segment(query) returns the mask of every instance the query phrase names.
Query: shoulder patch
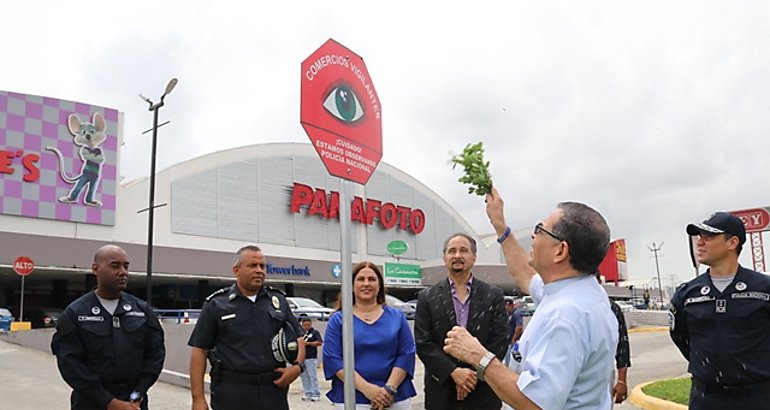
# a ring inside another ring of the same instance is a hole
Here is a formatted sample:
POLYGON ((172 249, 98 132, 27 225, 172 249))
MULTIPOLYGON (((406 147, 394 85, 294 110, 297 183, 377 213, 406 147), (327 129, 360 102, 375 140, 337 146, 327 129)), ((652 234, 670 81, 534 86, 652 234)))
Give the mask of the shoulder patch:
POLYGON ((282 290, 277 288, 271 287, 273 286, 266 285, 265 287, 267 291, 273 291, 279 293, 284 296, 286 296, 286 293, 282 290))
POLYGON ((208 296, 207 296, 205 300, 208 301, 209 301, 215 297, 227 293, 230 289, 230 287, 224 287, 226 288, 221 288, 212 293, 208 296))

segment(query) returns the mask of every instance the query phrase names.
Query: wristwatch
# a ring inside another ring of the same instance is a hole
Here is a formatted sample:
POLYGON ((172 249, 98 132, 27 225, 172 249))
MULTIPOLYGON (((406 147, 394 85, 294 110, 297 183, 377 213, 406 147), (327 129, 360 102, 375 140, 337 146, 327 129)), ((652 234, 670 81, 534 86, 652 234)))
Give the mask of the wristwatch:
POLYGON ((484 376, 486 369, 491 362, 496 356, 492 353, 487 351, 480 361, 479 365, 477 367, 476 371, 477 379, 484 382, 484 376))
POLYGON ((295 363, 295 365, 299 366, 301 373, 304 373, 306 370, 305 364, 303 363, 295 363))
POLYGON ((130 393, 129 398, 129 402, 137 402, 141 400, 142 398, 142 394, 136 391, 134 391, 130 393))

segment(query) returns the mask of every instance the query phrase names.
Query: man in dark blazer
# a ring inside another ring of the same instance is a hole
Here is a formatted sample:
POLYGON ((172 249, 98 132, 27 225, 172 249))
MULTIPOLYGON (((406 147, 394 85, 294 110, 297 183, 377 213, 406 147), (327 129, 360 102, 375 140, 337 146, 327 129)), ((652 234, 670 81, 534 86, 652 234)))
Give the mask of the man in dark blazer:
POLYGON ((414 328, 417 352, 425 367, 425 408, 431 410, 464 409, 500 409, 501 402, 489 386, 476 378, 476 369, 455 359, 443 351, 444 340, 448 331, 455 325, 464 327, 502 361, 508 347, 507 330, 507 317, 504 306, 504 295, 501 289, 473 277, 472 269, 476 259, 477 246, 475 240, 467 234, 457 232, 444 242, 443 255, 448 278, 419 293, 414 328))

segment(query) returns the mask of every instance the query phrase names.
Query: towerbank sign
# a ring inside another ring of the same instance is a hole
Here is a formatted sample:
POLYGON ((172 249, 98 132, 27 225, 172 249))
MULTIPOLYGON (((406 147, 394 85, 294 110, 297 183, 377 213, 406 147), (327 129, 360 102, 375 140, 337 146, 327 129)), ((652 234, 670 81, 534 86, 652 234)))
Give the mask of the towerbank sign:
MULTIPOLYGON (((388 202, 384 203, 378 200, 370 198, 365 199, 355 196, 351 204, 351 220, 363 224, 372 225, 376 219, 381 227, 385 229, 397 228, 415 235, 419 234, 424 230, 426 222, 425 214, 421 209, 407 207, 388 202)), ((290 208, 293 213, 300 213, 302 208, 307 208, 307 215, 316 215, 328 219, 339 219, 339 192, 331 191, 327 194, 324 189, 314 188, 304 184, 294 183, 292 191, 290 208)))

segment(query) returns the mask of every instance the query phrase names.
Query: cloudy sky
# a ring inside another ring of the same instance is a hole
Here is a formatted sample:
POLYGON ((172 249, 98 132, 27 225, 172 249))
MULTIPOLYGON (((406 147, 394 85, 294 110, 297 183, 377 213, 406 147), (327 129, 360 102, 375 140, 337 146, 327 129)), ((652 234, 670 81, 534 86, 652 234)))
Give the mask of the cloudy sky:
MULTIPOLYGON (((158 168, 221 150, 257 143, 309 141, 299 124, 300 62, 331 37, 363 57, 383 106, 384 160, 415 177, 447 200, 481 233, 490 232, 481 198, 469 196, 448 164, 449 151, 459 152, 469 142, 484 141, 495 184, 506 200, 507 221, 515 228, 525 228, 544 218, 561 200, 575 200, 591 204, 606 216, 615 238, 626 238, 631 280, 655 277, 655 262, 647 246, 664 243, 658 259, 664 284, 693 277, 684 230, 686 223, 702 220, 715 210, 735 210, 770 206, 767 138, 770 109, 770 9, 768 2, 660 1, 633 2, 615 1, 483 2, 484 6, 444 1, 270 2, 158 1, 106 2, 2 1, 0 89, 72 100, 113 107, 125 113, 121 174, 128 180, 149 175, 150 137, 141 133, 151 126, 151 115, 137 93, 158 98, 171 76, 180 80, 160 116, 173 122, 160 130, 158 168)), ((750 250, 743 250, 742 262, 751 267, 750 250)))

